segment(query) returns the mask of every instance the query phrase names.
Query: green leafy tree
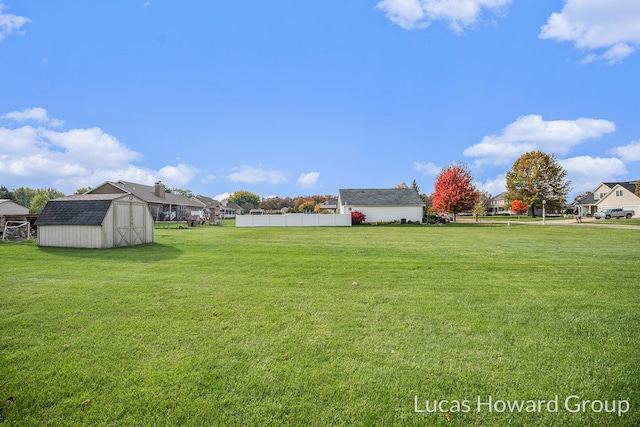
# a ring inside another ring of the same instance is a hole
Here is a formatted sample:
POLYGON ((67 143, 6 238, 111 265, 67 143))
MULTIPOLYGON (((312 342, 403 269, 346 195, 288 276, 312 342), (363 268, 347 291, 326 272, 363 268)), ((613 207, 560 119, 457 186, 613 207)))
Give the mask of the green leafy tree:
POLYGON ((39 194, 45 194, 49 200, 65 196, 65 194, 55 189, 46 187, 37 189, 28 188, 24 187, 17 188, 13 192, 13 200, 17 203, 25 207, 31 209, 31 203, 34 198, 39 194))
POLYGON ((30 203, 29 209, 29 213, 38 215, 42 212, 45 206, 50 199, 48 195, 44 192, 38 192, 33 198, 30 203))
POLYGON ((420 189, 415 179, 414 179, 412 183, 411 188, 415 190, 419 195, 420 193, 420 189))
POLYGON ((486 205, 483 199, 481 197, 476 203, 474 206, 473 211, 472 211, 475 216, 476 222, 478 222, 479 218, 486 215, 486 211, 487 211, 486 205))
POLYGON ((77 195, 83 194, 91 190, 93 188, 89 186, 90 187, 83 187, 76 190, 74 194, 77 195))
POLYGON ((260 198, 257 194, 244 190, 238 190, 233 193, 227 200, 229 202, 237 204, 245 210, 245 212, 257 208, 260 204, 260 198))
POLYGON ((535 208, 542 208, 542 201, 546 199, 546 207, 550 210, 560 210, 566 202, 566 198, 570 189, 570 182, 565 180, 567 173, 554 156, 538 151, 532 151, 524 154, 514 162, 512 169, 506 175, 507 196, 505 198, 505 203, 510 203, 515 200, 522 200, 528 207, 532 216, 535 216, 535 208))
POLYGON ((13 200, 17 203, 27 208, 29 208, 31 201, 38 192, 34 189, 23 187, 21 187, 13 190, 13 200))
POLYGON ((41 189, 36 189, 36 194, 42 193, 46 194, 49 198, 49 199, 53 199, 63 197, 65 196, 65 194, 55 189, 51 188, 39 188, 41 189))
POLYGON ((4 186, 0 186, 0 199, 6 199, 13 200, 13 196, 12 192, 7 189, 8 188, 4 186))

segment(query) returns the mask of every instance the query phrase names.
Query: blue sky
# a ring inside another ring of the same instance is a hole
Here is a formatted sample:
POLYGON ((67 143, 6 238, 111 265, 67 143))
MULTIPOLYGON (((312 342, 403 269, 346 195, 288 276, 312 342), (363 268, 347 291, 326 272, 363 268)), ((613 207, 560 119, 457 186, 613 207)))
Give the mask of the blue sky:
POLYGON ((636 0, 379 0, 269 1, 119 0, 99 2, 32 0, 0 0, 0 184, 9 187, 54 187, 66 193, 118 179, 150 184, 156 181, 215 198, 243 188, 264 197, 338 193, 339 188, 389 188, 415 179, 424 193, 431 193, 437 172, 452 163, 463 162, 470 167, 478 188, 495 195, 504 190, 504 176, 520 154, 536 149, 556 155, 572 182, 572 194, 593 189, 600 182, 640 179, 640 2, 636 0))

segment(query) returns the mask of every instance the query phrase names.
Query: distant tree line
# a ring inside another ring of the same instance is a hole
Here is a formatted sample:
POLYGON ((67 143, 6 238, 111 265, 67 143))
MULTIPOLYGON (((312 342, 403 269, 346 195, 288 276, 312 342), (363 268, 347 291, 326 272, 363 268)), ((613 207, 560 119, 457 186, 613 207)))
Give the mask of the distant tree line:
POLYGON ((21 187, 10 191, 6 186, 0 186, 0 199, 8 199, 29 209, 30 214, 40 214, 49 200, 65 196, 65 194, 55 189, 46 187, 34 189, 33 188, 21 187))

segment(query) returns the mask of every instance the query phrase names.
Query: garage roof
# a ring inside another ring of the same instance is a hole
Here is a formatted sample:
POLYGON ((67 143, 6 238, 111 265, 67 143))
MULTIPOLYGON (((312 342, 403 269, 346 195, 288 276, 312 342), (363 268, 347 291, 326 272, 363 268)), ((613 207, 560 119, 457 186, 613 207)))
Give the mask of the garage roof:
POLYGON ((395 188, 390 189, 339 189, 341 202, 348 205, 371 206, 423 206, 423 202, 420 196, 415 190, 410 188, 405 189, 395 188))

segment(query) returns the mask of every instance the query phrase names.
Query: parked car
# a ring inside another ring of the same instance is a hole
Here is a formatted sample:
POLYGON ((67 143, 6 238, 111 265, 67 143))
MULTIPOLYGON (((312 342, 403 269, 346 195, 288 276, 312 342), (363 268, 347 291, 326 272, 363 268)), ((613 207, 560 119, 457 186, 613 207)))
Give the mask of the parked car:
POLYGON ((624 218, 629 219, 635 215, 635 211, 631 210, 625 210, 621 208, 613 208, 609 209, 605 209, 601 211, 595 213, 594 216, 597 220, 602 218, 606 219, 617 218, 624 218))
POLYGON ((444 214, 438 214, 437 217, 437 222, 442 223, 448 223, 454 221, 454 217, 452 215, 444 214))

